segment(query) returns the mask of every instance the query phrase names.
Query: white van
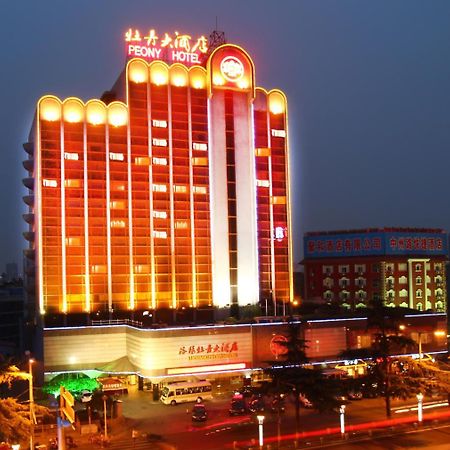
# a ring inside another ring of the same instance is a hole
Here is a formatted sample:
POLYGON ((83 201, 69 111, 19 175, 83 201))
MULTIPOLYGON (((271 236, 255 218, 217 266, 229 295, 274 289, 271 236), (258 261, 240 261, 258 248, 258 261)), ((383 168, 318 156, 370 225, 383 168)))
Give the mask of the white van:
POLYGON ((178 382, 167 384, 162 390, 160 399, 162 403, 169 405, 175 405, 184 402, 194 402, 212 399, 212 387, 210 382, 205 380, 193 382, 178 382))

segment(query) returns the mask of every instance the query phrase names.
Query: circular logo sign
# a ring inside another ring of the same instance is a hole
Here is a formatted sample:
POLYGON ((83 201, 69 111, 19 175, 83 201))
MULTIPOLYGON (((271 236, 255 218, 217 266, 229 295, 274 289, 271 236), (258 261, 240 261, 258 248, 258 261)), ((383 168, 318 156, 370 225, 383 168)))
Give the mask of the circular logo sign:
POLYGON ((270 350, 272 354, 276 357, 286 354, 288 351, 286 344, 289 340, 283 335, 274 335, 270 343, 270 350))
POLYGON ((241 61, 237 58, 233 56, 227 56, 221 61, 220 68, 222 74, 225 79, 231 82, 236 82, 242 78, 244 74, 244 67, 241 61))

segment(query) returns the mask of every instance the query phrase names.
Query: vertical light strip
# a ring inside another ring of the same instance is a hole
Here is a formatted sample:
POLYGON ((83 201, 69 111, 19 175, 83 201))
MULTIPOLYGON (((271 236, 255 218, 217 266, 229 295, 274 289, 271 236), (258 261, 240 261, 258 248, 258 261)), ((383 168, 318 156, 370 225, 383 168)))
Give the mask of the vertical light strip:
POLYGON ((172 114, 171 91, 171 85, 168 84, 168 130, 169 136, 168 135, 169 144, 169 167, 170 189, 170 227, 171 263, 171 273, 172 295, 172 307, 177 308, 176 289, 175 252, 175 243, 174 220, 174 200, 173 177, 173 153, 172 130, 172 114))
POLYGON ((65 209, 65 164, 64 153, 65 149, 64 134, 64 122, 61 116, 60 125, 60 164, 61 168, 60 181, 61 209, 61 246, 62 268, 61 266, 62 274, 62 313, 68 313, 67 296, 67 286, 66 275, 67 271, 66 264, 66 232, 65 209))
POLYGON ((268 103, 269 99, 266 95, 267 111, 267 124, 268 142, 268 146, 270 150, 270 154, 268 157, 269 187, 269 222, 270 230, 271 272, 271 290, 272 298, 274 309, 274 316, 277 316, 276 294, 275 262, 274 235, 273 202, 272 204, 273 194, 272 169, 272 159, 271 155, 272 153, 271 130, 270 110, 268 103))
POLYGON ((134 283, 134 274, 133 241, 133 220, 132 213, 133 209, 132 200, 132 188, 131 165, 131 131, 130 116, 128 106, 127 108, 128 119, 127 122, 127 157, 128 193, 128 210, 129 232, 129 301, 129 308, 133 310, 135 309, 135 299, 134 292, 135 288, 134 283))
POLYGON ((251 130, 252 146, 251 153, 253 161, 253 181, 252 179, 255 203, 254 218, 255 222, 254 227, 255 232, 254 235, 256 254, 256 281, 257 285, 256 287, 257 297, 258 297, 256 302, 258 305, 261 291, 260 275, 259 270, 259 247, 258 224, 258 194, 256 181, 257 179, 256 154, 255 156, 256 141, 256 133, 254 115, 254 100, 250 102, 250 122, 251 130))
POLYGON ((105 122, 105 146, 106 168, 106 199, 107 241, 107 264, 108 286, 108 308, 109 312, 112 312, 112 278, 111 255, 111 223, 110 200, 110 177, 109 142, 109 124, 107 119, 105 122))
POLYGON ((87 152, 87 129, 86 116, 83 123, 83 156, 84 162, 83 166, 84 170, 84 225, 85 251, 85 311, 89 313, 91 309, 90 296, 90 273, 89 250, 89 221, 88 206, 88 175, 87 152))
POLYGON ((187 89, 188 101, 188 134, 189 156, 189 178, 190 200, 190 218, 191 228, 190 232, 191 238, 191 248, 192 270, 192 303, 193 307, 197 307, 197 291, 196 268, 195 236, 194 211, 193 175, 192 152, 192 113, 191 88, 190 83, 187 89))
POLYGON ((148 133, 148 145, 149 167, 149 201, 150 235, 150 240, 151 272, 150 279, 151 287, 151 305, 148 306, 156 310, 157 305, 156 300, 156 287, 155 264, 154 238, 153 234, 154 230, 153 205, 153 191, 152 187, 153 183, 152 158, 152 124, 151 91, 150 76, 147 82, 147 111, 148 133))
POLYGON ((294 298, 293 281, 293 249, 292 228, 291 205, 291 198, 290 169, 290 156, 289 152, 290 150, 289 146, 288 119, 288 110, 287 103, 285 100, 285 121, 285 143, 284 147, 285 149, 285 153, 286 181, 287 184, 286 189, 287 202, 286 200, 287 210, 288 240, 288 252, 289 274, 289 302, 293 302, 294 298))
POLYGON ((37 201, 37 215, 36 212, 36 205, 34 205, 35 221, 35 225, 37 222, 37 234, 35 242, 35 249, 38 253, 37 276, 38 284, 37 288, 39 309, 40 314, 45 314, 43 275, 43 250, 42 227, 42 181, 41 158, 41 134, 40 130, 41 126, 40 113, 40 106, 38 106, 36 115, 37 117, 37 126, 35 140, 38 148, 33 150, 38 154, 33 156, 35 157, 36 177, 34 185, 36 199, 37 201))

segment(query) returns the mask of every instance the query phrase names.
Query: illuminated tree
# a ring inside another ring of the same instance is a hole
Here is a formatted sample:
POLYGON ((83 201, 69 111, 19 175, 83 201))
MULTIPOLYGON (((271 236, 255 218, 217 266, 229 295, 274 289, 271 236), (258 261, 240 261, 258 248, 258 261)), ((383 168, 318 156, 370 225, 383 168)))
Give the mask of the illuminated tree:
MULTIPOLYGON (((13 398, 2 398, 0 401, 0 441, 13 442, 19 442, 27 440, 30 435, 31 426, 30 419, 30 408, 28 404, 22 404, 13 398)), ((0 384, 8 384, 9 387, 14 381, 21 380, 28 380, 30 376, 27 372, 22 372, 14 365, 9 361, 4 358, 0 358, 0 384)), ((48 414, 48 409, 35 404, 35 414, 44 415, 48 414)))

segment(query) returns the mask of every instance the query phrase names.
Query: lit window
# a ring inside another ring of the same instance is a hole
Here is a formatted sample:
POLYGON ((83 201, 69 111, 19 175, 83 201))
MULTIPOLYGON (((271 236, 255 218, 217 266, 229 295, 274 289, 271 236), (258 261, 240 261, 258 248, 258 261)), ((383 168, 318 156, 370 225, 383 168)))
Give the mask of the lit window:
POLYGON ((154 146, 167 147, 167 140, 165 139, 160 139, 154 138, 153 137, 152 142, 154 146))
POLYGON ((148 166, 150 162, 150 159, 147 157, 136 157, 135 160, 135 164, 138 165, 144 166, 148 166))
POLYGON ((193 150, 198 150, 207 151, 207 144, 205 143, 201 143, 193 142, 192 145, 193 150))
POLYGON ((160 231, 154 230, 153 233, 153 237, 157 238, 166 239, 167 239, 167 232, 165 231, 160 231))
POLYGON ((152 213, 153 217, 155 218, 166 219, 167 217, 167 212, 163 211, 158 211, 154 210, 152 213))
POLYGON ((64 159, 67 160, 78 160, 79 158, 77 153, 64 152, 64 159))
POLYGON ((286 133, 285 130, 272 129, 271 132, 272 136, 275 137, 280 137, 284 138, 286 137, 286 133))
POLYGON ((207 188, 204 186, 193 186, 193 192, 196 194, 206 194, 207 192, 207 188))
POLYGON ((270 185, 269 181, 267 180, 258 180, 260 179, 256 180, 256 185, 259 187, 269 187, 270 185))
POLYGON ((125 209, 125 202, 123 201, 110 201, 110 208, 113 209, 125 209))
POLYGON ((82 181, 78 179, 68 179, 64 180, 64 186, 68 188, 78 188, 82 187, 82 181))
POLYGON ((65 241, 67 246, 79 246, 81 242, 79 237, 66 237, 65 241))
POLYGON ((208 158, 204 157, 193 157, 192 160, 192 164, 195 166, 208 166, 208 158))
POLYGON ((187 187, 182 185, 174 185, 173 188, 174 192, 179 193, 186 193, 187 191, 187 187))
POLYGON ((117 161, 124 161, 124 155, 122 153, 118 153, 110 152, 109 155, 110 160, 117 161))
POLYGON ((110 225, 113 228, 124 228, 126 226, 126 222, 123 220, 111 220, 110 225))
POLYGON ((188 225, 186 221, 176 221, 175 224, 175 228, 178 229, 187 229, 188 227, 188 225))
POLYGON ((152 187, 153 192, 167 192, 167 186, 165 185, 157 184, 153 184, 152 187))
POLYGON ((167 121, 165 120, 159 120, 154 119, 152 120, 152 124, 154 127, 163 128, 167 128, 167 121))
POLYGON ((48 179, 43 179, 43 186, 46 187, 57 187, 58 185, 57 181, 56 180, 48 179))
POLYGON ((167 159, 165 158, 153 157, 152 160, 153 164, 156 165, 167 165, 167 159))

